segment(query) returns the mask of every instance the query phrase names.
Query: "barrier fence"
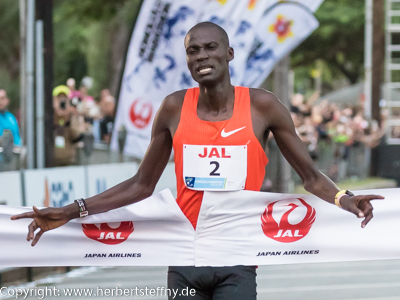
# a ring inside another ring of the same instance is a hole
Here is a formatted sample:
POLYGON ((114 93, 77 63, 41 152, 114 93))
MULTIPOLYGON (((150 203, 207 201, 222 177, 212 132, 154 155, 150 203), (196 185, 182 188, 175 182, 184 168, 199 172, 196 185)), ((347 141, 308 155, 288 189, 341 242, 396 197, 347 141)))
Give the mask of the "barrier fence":
MULTIPOLYGON (((134 162, 124 162, 126 163, 77 166, 13 171, 1 172, 0 177, 1 186, 0 191, 0 204, 12 206, 17 206, 60 207, 71 203, 78 198, 87 198, 102 192, 123 181, 133 176, 136 172, 138 168, 138 163, 134 162)), ((174 164, 169 162, 155 190, 157 192, 163 189, 168 188, 176 195, 174 164)))

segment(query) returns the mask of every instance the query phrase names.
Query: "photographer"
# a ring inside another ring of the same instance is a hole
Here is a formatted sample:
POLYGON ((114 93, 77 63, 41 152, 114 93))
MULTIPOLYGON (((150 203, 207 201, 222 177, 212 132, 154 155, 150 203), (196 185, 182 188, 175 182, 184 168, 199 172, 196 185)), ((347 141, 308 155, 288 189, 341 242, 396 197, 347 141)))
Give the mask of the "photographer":
POLYGON ((76 161, 76 143, 82 138, 82 134, 85 130, 84 118, 77 113, 76 107, 77 103, 68 98, 70 92, 69 88, 63 85, 61 85, 54 88, 53 93, 54 119, 55 154, 55 162, 56 166, 62 166, 74 164, 76 161))

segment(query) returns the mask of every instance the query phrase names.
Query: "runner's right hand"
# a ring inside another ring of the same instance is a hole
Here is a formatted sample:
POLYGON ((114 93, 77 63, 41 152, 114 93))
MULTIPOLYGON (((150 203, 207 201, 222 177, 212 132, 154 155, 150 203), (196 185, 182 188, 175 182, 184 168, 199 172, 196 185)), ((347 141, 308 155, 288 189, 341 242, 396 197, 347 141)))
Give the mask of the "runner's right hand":
POLYGON ((40 210, 33 205, 33 211, 20 214, 12 216, 11 219, 15 220, 27 218, 32 218, 33 220, 28 227, 27 241, 32 241, 31 245, 33 246, 37 243, 44 232, 57 228, 69 222, 69 220, 66 216, 64 212, 63 208, 46 208, 40 210), (35 234, 36 229, 40 229, 40 231, 35 234))

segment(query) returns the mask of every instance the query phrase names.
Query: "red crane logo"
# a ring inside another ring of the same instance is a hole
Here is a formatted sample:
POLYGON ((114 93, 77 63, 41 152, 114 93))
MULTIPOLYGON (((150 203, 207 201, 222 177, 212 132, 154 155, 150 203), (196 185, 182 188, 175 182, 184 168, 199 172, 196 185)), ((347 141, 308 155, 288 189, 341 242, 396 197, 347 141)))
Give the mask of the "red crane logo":
POLYGON ((151 119, 153 112, 153 107, 150 101, 147 101, 143 99, 139 98, 138 98, 133 101, 133 102, 130 108, 129 114, 130 118, 131 121, 134 126, 140 129, 146 127, 149 123, 151 119))
POLYGON ((107 223, 101 223, 99 227, 94 224, 82 224, 82 229, 85 235, 91 239, 106 244, 110 245, 114 245, 119 244, 127 240, 129 236, 134 230, 133 221, 126 221, 120 223, 119 227, 115 228, 110 227, 107 223))
POLYGON ((279 225, 272 216, 274 205, 278 202, 288 200, 281 200, 270 203, 267 207, 264 212, 261 216, 261 220, 262 224, 261 226, 263 231, 266 236, 279 242, 288 243, 295 242, 305 237, 309 232, 314 222, 316 217, 316 213, 315 209, 308 204, 302 199, 298 198, 299 201, 306 207, 307 211, 305 216, 302 221, 296 224, 290 224, 288 220, 289 215, 297 208, 300 206, 292 202, 288 204, 291 208, 283 214, 279 223, 279 225))

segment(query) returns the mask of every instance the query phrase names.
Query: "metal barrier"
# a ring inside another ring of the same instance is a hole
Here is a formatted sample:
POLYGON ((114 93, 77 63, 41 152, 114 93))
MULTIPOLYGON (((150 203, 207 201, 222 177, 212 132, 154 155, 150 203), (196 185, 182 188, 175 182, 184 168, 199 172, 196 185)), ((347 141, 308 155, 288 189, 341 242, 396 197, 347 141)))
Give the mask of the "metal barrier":
MULTIPOLYGON (((336 143, 332 141, 325 141, 323 140, 318 142, 318 151, 312 156, 317 156, 313 160, 319 170, 334 181, 339 182, 349 179, 364 179, 369 176, 370 160, 370 149, 360 142, 347 147, 344 143, 336 143)), ((278 167, 277 160, 280 151, 274 139, 268 141, 267 154, 269 162, 266 168, 266 178, 264 182, 263 190, 276 192, 277 172, 278 167)), ((301 185, 302 183, 300 178, 292 168, 292 178, 294 185, 301 185)))

